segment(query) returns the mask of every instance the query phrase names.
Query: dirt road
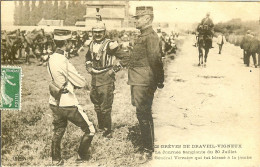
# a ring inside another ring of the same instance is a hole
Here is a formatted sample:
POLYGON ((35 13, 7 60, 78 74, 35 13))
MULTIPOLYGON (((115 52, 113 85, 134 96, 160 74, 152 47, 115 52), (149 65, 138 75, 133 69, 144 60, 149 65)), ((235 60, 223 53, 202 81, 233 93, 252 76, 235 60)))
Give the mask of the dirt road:
POLYGON ((193 47, 192 36, 186 36, 180 52, 174 60, 167 64, 165 87, 161 90, 157 91, 153 106, 155 125, 155 143, 157 147, 153 160, 149 165, 156 166, 192 166, 208 166, 253 166, 260 165, 260 146, 259 141, 260 137, 259 128, 260 123, 259 90, 259 84, 260 72, 259 68, 249 67, 245 67, 242 61, 242 50, 228 43, 223 46, 223 53, 218 55, 218 47, 216 43, 213 44, 214 48, 210 50, 208 60, 207 67, 198 67, 198 52, 196 47, 193 47), (241 148, 227 148, 226 144, 239 144, 235 147, 243 147, 241 148), (187 145, 191 148, 183 148, 187 145), (225 144, 220 146, 219 144, 225 144))

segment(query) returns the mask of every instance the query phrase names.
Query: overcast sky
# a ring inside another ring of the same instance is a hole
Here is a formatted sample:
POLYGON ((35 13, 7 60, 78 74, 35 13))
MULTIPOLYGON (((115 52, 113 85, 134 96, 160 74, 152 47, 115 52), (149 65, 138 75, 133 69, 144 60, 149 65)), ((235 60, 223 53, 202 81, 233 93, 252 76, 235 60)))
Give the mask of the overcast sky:
MULTIPOLYGON (((260 2, 198 2, 176 1, 130 1, 130 12, 134 15, 136 6, 153 6, 155 18, 155 22, 190 22, 188 23, 198 22, 205 16, 207 12, 211 12, 211 17, 215 23, 227 21, 233 18, 240 18, 243 20, 259 20, 260 16, 260 2)), ((2 24, 5 24, 6 22, 13 23, 14 2, 10 1, 1 1, 1 16, 2 24)))

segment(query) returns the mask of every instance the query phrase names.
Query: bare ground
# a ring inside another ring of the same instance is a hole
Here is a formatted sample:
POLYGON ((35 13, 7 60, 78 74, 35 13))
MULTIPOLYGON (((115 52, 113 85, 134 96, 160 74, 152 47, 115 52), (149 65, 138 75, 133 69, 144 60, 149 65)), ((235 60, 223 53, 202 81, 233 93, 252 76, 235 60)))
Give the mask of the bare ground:
MULTIPOLYGON (((166 144, 176 145, 229 144, 241 144, 243 149, 224 149, 227 150, 233 150, 238 153, 210 154, 205 155, 222 156, 251 156, 253 159, 245 160, 205 160, 202 153, 202 160, 182 160, 173 158, 172 160, 162 160, 154 159, 150 164, 153 166, 161 166, 162 162, 164 166, 221 166, 260 166, 260 146, 259 142, 260 136, 260 119, 259 86, 260 72, 259 68, 249 67, 244 66, 242 58, 242 50, 228 43, 223 46, 223 52, 220 56, 218 53, 218 46, 214 42, 214 48, 210 50, 207 65, 206 67, 197 66, 198 62, 198 53, 197 48, 193 47, 192 37, 187 36, 180 52, 174 60, 170 62, 167 66, 165 87, 159 91, 154 101, 153 107, 155 123, 156 145, 168 145, 166 144)), ((194 150, 198 151, 202 150, 207 151, 224 150, 219 148, 211 149, 201 149, 197 148, 185 149, 163 149, 161 148, 156 151, 174 151, 194 150)), ((199 154, 184 154, 178 155, 177 156, 201 156, 199 154)), ((168 156, 175 156, 177 154, 168 154, 168 156)), ((162 156, 159 153, 154 156, 162 156)))

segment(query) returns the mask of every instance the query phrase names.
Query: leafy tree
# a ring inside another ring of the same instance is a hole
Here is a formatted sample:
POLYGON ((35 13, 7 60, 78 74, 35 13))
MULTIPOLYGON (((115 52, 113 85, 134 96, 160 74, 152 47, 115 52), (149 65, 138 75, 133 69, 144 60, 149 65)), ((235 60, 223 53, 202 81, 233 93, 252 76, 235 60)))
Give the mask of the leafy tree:
POLYGON ((29 5, 30 1, 25 1, 24 9, 23 14, 23 23, 22 21, 23 25, 30 25, 30 3, 29 5))
POLYGON ((68 25, 72 26, 70 25, 75 25, 77 18, 75 15, 76 13, 76 5, 74 1, 69 1, 67 12, 68 14, 64 22, 66 24, 64 25, 68 25))
POLYGON ((36 9, 37 11, 36 10, 35 21, 36 26, 43 17, 44 4, 42 0, 40 0, 38 5, 36 9))
POLYGON ((14 1, 15 3, 14 17, 14 25, 19 25, 19 21, 20 17, 19 18, 20 15, 19 14, 20 6, 17 1, 14 1))
POLYGON ((67 16, 66 13, 67 15, 67 5, 65 1, 60 1, 60 3, 58 13, 58 19, 61 20, 65 20, 67 16))
POLYGON ((76 7, 75 13, 77 21, 80 20, 84 20, 83 16, 86 14, 86 8, 84 4, 80 1, 76 1, 76 4, 75 9, 76 7))
POLYGON ((19 1, 19 24, 17 25, 23 25, 24 21, 24 15, 23 11, 24 11, 23 1, 19 1))
POLYGON ((32 23, 29 25, 35 26, 33 25, 37 25, 37 21, 36 23, 37 19, 36 17, 37 15, 37 11, 38 13, 36 6, 36 1, 31 1, 32 4, 31 5, 30 19, 30 23, 32 23))
POLYGON ((58 17, 59 12, 58 1, 56 1, 58 0, 54 1, 53 12, 53 18, 52 19, 56 20, 60 19, 58 17))
POLYGON ((54 11, 53 10, 53 6, 52 1, 46 1, 44 5, 43 16, 44 19, 53 19, 53 15, 54 11))

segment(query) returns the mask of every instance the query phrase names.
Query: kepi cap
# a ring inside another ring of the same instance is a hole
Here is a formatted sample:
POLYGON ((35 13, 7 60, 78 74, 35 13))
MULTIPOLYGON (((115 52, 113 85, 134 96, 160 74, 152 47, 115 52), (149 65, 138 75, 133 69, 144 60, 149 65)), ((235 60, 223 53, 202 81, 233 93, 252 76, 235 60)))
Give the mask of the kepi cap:
POLYGON ((153 15, 153 7, 151 6, 139 6, 137 7, 136 8, 136 13, 133 17, 141 16, 146 15, 153 15))
POLYGON ((71 38, 72 36, 72 34, 70 30, 60 29, 54 29, 54 40, 67 40, 71 38))

